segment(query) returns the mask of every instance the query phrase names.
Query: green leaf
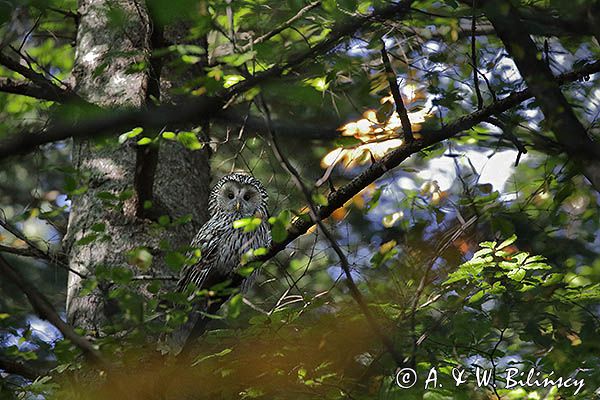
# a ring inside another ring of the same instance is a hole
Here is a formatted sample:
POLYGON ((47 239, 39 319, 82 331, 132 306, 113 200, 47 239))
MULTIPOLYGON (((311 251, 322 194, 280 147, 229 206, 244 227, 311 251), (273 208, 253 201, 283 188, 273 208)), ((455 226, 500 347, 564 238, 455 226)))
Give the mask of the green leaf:
POLYGON ((543 286, 548 286, 555 285, 561 282, 564 278, 564 274, 560 273, 551 273, 545 277, 545 279, 543 283, 543 286))
POLYGON ((539 255, 533 255, 529 257, 528 257, 526 261, 526 265, 528 263, 541 261, 545 261, 546 259, 546 257, 539 255))
POLYGON ((106 191, 104 191, 96 194, 96 197, 102 200, 113 201, 117 201, 118 199, 118 197, 114 194, 110 192, 106 191))
POLYGON ((137 144, 141 146, 150 144, 151 142, 152 144, 152 139, 151 139, 147 137, 143 137, 137 141, 137 144))
POLYGON ((368 212, 375 208, 378 204, 382 194, 383 190, 387 185, 382 185, 382 186, 376 189, 373 194, 371 198, 367 203, 366 208, 366 212, 368 212))
POLYGON ((99 236, 95 233, 90 234, 86 235, 80 239, 76 242, 76 245, 86 245, 91 243, 95 241, 98 237, 99 236))
POLYGON ((185 264, 187 259, 186 258, 182 253, 175 251, 171 252, 169 252, 165 257, 165 263, 174 270, 177 271, 181 270, 181 269, 185 264))
POLYGON ((151 265, 153 260, 153 256, 146 248, 142 247, 138 247, 129 252, 128 253, 128 263, 137 267, 142 270, 147 270, 151 265))
POLYGON ((482 242, 478 245, 481 247, 495 249, 497 242, 493 241, 494 242, 486 241, 484 242, 482 242))
POLYGON ((493 252, 493 250, 489 248, 483 248, 474 253, 473 258, 477 258, 491 253, 493 252))
POLYGON ((268 249, 264 247, 260 247, 260 248, 254 250, 253 252, 254 256, 262 256, 268 254, 268 249))
POLYGON ((284 241, 287 237, 287 229, 290 223, 291 219, 291 212, 288 210, 284 210, 280 212, 278 216, 274 216, 269 218, 268 222, 272 225, 271 230, 272 240, 276 243, 280 243, 284 241))
POLYGON ((92 292, 98 285, 98 283, 97 279, 93 278, 87 278, 89 279, 84 279, 82 283, 81 289, 78 294, 81 297, 86 296, 92 292))
POLYGON ((482 272, 484 268, 490 266, 492 261, 493 261, 493 257, 489 257, 481 258, 475 258, 459 266, 458 270, 454 272, 449 275, 447 280, 442 284, 446 285, 452 283, 477 277, 482 272))
POLYGON ((193 218, 191 214, 187 214, 180 217, 173 221, 173 225, 183 225, 191 222, 193 218))
POLYGON ((239 229, 243 228, 244 233, 245 232, 251 232, 257 229, 260 225, 262 221, 262 219, 257 217, 247 217, 235 221, 233 222, 233 226, 235 229, 239 229))
POLYGON ((159 225, 164 227, 169 225, 170 221, 170 217, 167 215, 161 215, 158 219, 158 221, 159 225))
POLYGON ((528 257, 529 257, 529 253, 527 252, 521 252, 516 254, 512 257, 518 262, 519 265, 523 264, 528 257))
POLYGON ((205 356, 199 358, 195 360, 192 364, 192 366, 195 366, 203 362, 212 358, 218 357, 222 357, 232 352, 232 348, 226 348, 220 352, 205 356))
POLYGON ((175 140, 176 138, 176 134, 174 132, 166 131, 168 132, 163 132, 162 135, 163 138, 169 140, 175 140))
POLYGON ((511 245, 512 244, 517 240, 517 237, 514 233, 512 236, 501 243, 495 248, 498 250, 500 250, 511 245))
POLYGON ((329 82, 327 82, 327 77, 323 76, 325 77, 319 77, 308 79, 305 80, 306 84, 314 88, 319 92, 323 92, 328 89, 329 86, 329 82))
POLYGON ((518 268, 519 264, 515 262, 509 261, 500 261, 498 265, 499 265, 500 268, 508 270, 513 270, 516 268, 518 268))
POLYGON ((255 57, 256 53, 255 51, 239 54, 235 53, 231 54, 221 57, 221 61, 234 67, 238 67, 247 62, 251 60, 255 57))
POLYGON ((182 131, 177 134, 177 140, 185 147, 193 151, 201 149, 205 146, 198 141, 197 135, 193 132, 187 131, 182 131))
MULTIPOLYGON (((109 269, 109 279, 118 284, 126 284, 130 282, 134 275, 132 271, 127 268, 121 267, 113 267, 109 269)), ((126 292, 122 290, 119 291, 114 292, 113 296, 117 297, 126 292)))
POLYGON ((282 224, 278 222, 276 222, 276 223, 272 225, 271 232, 272 240, 276 243, 280 243, 284 241, 287 237, 288 233, 286 227, 282 224))
POLYGON ((484 291, 486 290, 479 290, 479 291, 469 298, 468 303, 471 304, 475 303, 482 299, 486 292, 484 291))
POLYGON ((105 231, 106 229, 106 224, 102 223, 97 223, 93 225, 92 224, 91 230, 95 231, 100 233, 105 231))
POLYGON ((128 139, 133 138, 137 136, 141 133, 143 132, 143 128, 139 127, 138 127, 131 130, 120 135, 118 139, 119 144, 123 144, 128 139))
POLYGON ((507 276, 511 279, 516 281, 520 281, 525 277, 526 273, 526 271, 525 270, 521 268, 516 268, 518 269, 514 269, 508 272, 507 276))
POLYGON ((223 83, 224 88, 228 88, 244 80, 245 79, 243 76, 239 75, 228 75, 224 76, 224 85, 223 83))
POLYGON ((201 57, 185 54, 181 56, 181 60, 185 63, 190 64, 195 64, 201 61, 201 57))
POLYGON ((523 265, 522 268, 526 270, 545 270, 553 268, 549 265, 545 263, 538 262, 534 262, 532 263, 528 263, 523 265))
POLYGON ((370 261, 373 267, 377 268, 384 264, 388 260, 398 253, 398 249, 396 247, 397 243, 394 239, 384 243, 380 246, 379 251, 374 254, 370 261))
POLYGON ((133 190, 124 190, 118 196, 118 198, 120 201, 124 201, 132 198, 134 194, 133 190))
POLYGON ((186 44, 176 44, 178 45, 173 45, 169 47, 169 50, 178 52, 180 54, 187 54, 204 55, 206 52, 206 50, 200 46, 196 45, 186 44))
POLYGON ((236 273, 246 278, 250 276, 255 270, 256 269, 254 263, 250 263, 250 264, 240 267, 236 270, 236 273))
POLYGON ((243 295, 238 293, 231 298, 228 304, 228 317, 236 319, 240 314, 243 300, 243 295))
POLYGON ((326 206, 328 204, 328 200, 326 196, 320 193, 313 193, 312 198, 313 202, 318 205, 322 206, 326 206))

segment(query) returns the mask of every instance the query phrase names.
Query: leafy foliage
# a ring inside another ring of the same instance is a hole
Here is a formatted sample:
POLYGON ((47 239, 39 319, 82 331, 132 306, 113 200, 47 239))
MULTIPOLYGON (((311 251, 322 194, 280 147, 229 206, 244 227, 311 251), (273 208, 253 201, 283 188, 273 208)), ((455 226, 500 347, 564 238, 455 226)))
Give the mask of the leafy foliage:
MULTIPOLYGON (((77 346, 48 324, 35 317, 21 290, 2 278, 0 289, 0 398, 122 398, 123 387, 131 398, 147 398, 148 392, 175 399, 190 395, 200 398, 341 399, 591 398, 600 381, 598 304, 600 299, 599 194, 581 174, 579 160, 567 155, 535 98, 481 120, 445 141, 435 141, 374 183, 368 182, 325 221, 352 266, 351 275, 385 336, 417 372, 420 382, 409 390, 395 384, 396 363, 374 332, 371 322, 342 283, 347 279, 329 240, 314 228, 261 268, 256 286, 244 293, 224 281, 208 289, 176 293, 171 290, 180 270, 202 258, 200 249, 176 246, 169 240, 172 228, 199 225, 191 216, 159 215, 143 222, 156 240, 155 246, 127 246, 122 265, 95 265, 95 275, 82 277, 80 296, 101 291, 112 317, 100 331, 78 331, 115 364, 114 372, 88 365, 77 346), (504 388, 500 372, 497 388, 476 386, 473 380, 456 389, 451 368, 463 367, 471 374, 477 368, 535 367, 542 375, 585 378, 585 389, 575 397, 572 388, 504 388), (223 296, 231 299, 216 315, 186 365, 158 355, 156 342, 185 322, 193 300, 209 302, 223 296), (425 390, 422 380, 434 366, 442 386, 425 390), (163 263, 172 276, 154 273, 158 263, 163 263)), ((357 175, 405 145, 404 131, 381 59, 381 46, 388 50, 416 140, 429 140, 429 135, 478 110, 479 99, 473 83, 474 65, 483 105, 490 105, 526 87, 508 51, 488 21, 470 2, 417 0, 406 15, 367 22, 322 52, 317 51, 344 24, 390 4, 380 1, 327 0, 319 2, 258 0, 169 2, 154 0, 147 2, 156 26, 184 25, 184 43, 161 43, 151 53, 119 54, 107 50, 94 73, 99 78, 110 66, 127 61, 127 77, 151 70, 154 59, 161 59, 163 73, 183 83, 172 90, 177 106, 232 90, 311 48, 309 60, 282 69, 281 77, 245 89, 230 101, 232 121, 217 118, 199 126, 137 127, 90 140, 90 148, 100 152, 110 149, 172 146, 197 152, 211 150, 214 176, 242 168, 269 183, 272 239, 276 245, 288 241, 298 219, 308 218, 307 201, 323 209, 331 205, 330 196, 357 175), (263 103, 268 105, 273 129, 304 182, 310 182, 310 199, 301 192, 273 154, 263 103), (471 24, 474 11, 478 34, 473 42, 471 24)), ((90 173, 78 167, 70 140, 44 146, 34 153, 2 162, 0 173, 0 218, 24 234, 24 238, 0 228, 0 244, 14 250, 6 258, 45 294, 64 317, 67 280, 65 249, 61 241, 67 230, 73 200, 90 190, 90 173)), ((78 16, 74 0, 8 2, 0 4, 0 23, 8 41, 2 50, 60 88, 66 88, 74 65, 78 16)), ((539 55, 556 74, 591 66, 599 54, 593 1, 552 1, 540 2, 513 1, 540 50, 539 55)), ((85 121, 107 112, 4 92, 0 94, 0 139, 24 130, 41 130, 50 122, 85 121)), ((598 141, 598 86, 594 75, 563 84, 562 91, 592 140, 598 141)), ((98 205, 128 223, 125 210, 136 194, 133 186, 125 190, 104 189, 97 194, 98 205)), ((85 246, 111 239, 111 222, 99 220, 70 246, 85 246)), ((127 11, 116 6, 107 10, 111 30, 128 31, 127 11)), ((237 220, 234 227, 251 233, 262 221, 260 217, 237 220)), ((0 79, 23 80, 24 76, 0 66, 0 79)), ((250 262, 237 271, 244 276, 253 275, 259 266, 250 262)), ((267 255, 268 249, 253 249, 244 260, 267 255)), ((148 200, 143 208, 160 210, 160 205, 148 200)), ((150 110, 159 99, 149 98, 150 110)))

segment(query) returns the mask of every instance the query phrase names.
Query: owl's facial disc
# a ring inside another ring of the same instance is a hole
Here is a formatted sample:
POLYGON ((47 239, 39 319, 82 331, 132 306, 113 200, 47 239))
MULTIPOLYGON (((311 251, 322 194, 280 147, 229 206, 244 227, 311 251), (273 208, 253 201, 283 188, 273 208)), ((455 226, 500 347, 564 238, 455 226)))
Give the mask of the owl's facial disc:
POLYGON ((244 217, 252 216, 256 212, 261 201, 260 196, 256 189, 248 185, 242 185, 236 182, 230 182, 232 183, 224 186, 221 198, 223 203, 222 204, 223 210, 231 214, 239 214, 244 217))

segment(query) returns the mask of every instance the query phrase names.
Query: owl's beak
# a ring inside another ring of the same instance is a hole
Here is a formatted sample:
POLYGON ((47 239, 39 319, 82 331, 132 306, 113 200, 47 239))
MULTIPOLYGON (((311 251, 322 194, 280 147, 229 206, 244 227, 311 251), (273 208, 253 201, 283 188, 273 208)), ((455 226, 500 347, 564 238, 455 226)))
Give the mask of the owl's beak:
POLYGON ((238 200, 236 203, 236 211, 240 212, 239 211, 240 209, 240 203, 238 200))

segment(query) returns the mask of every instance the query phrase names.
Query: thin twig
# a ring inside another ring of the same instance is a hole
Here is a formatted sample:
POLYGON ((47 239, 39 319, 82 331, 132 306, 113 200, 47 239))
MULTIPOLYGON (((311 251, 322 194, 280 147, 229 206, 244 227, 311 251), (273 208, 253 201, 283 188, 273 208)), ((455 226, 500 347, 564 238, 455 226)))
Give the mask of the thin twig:
POLYGON ((17 61, 1 53, 0 54, 0 64, 13 71, 18 73, 29 80, 43 91, 43 95, 44 97, 52 100, 64 102, 72 100, 83 101, 75 93, 67 89, 58 86, 41 74, 21 64, 17 61))
POLYGON ((279 63, 212 96, 200 96, 176 106, 164 105, 152 110, 132 110, 117 112, 112 110, 104 112, 99 118, 93 118, 77 124, 69 123, 57 124, 43 133, 20 132, 12 135, 0 144, 0 159, 28 151, 42 144, 72 137, 92 137, 139 126, 146 128, 159 128, 166 125, 184 126, 186 124, 201 122, 218 114, 236 97, 257 86, 273 79, 278 78, 309 61, 325 54, 346 38, 351 36, 356 32, 380 21, 392 18, 399 19, 408 16, 411 0, 406 0, 376 8, 369 14, 346 19, 332 26, 331 32, 327 37, 310 48, 292 55, 284 62, 279 63))
MULTIPOLYGON (((437 130, 422 129, 420 133, 422 138, 416 139, 411 143, 405 143, 398 148, 389 152, 380 160, 372 164, 349 182, 327 196, 328 204, 318 208, 320 218, 324 219, 370 184, 414 154, 432 145, 455 136, 459 133, 469 129, 486 120, 490 116, 507 111, 533 96, 528 89, 512 94, 479 110, 456 119, 437 130)), ((253 260, 263 262, 270 259, 283 249, 291 242, 308 231, 313 224, 308 215, 295 219, 289 229, 286 239, 280 243, 274 243, 266 254, 253 260)), ((555 78, 558 84, 562 84, 596 72, 600 71, 600 60, 575 71, 560 75, 555 78)))
POLYGON ((475 9, 476 11, 475 4, 476 0, 473 0, 473 5, 472 10, 473 10, 471 30, 471 60, 473 71, 473 79, 475 91, 477 98, 477 108, 480 109, 484 107, 484 103, 479 84, 477 68, 476 38, 476 33, 477 27, 476 22, 475 9))
POLYGON ((494 381, 492 386, 494 393, 497 397, 498 400, 501 400, 501 397, 498 392, 496 386, 496 370, 497 366, 494 358, 494 354, 495 354, 499 346, 502 342, 503 341, 505 332, 508 328, 505 328, 500 330, 500 336, 493 349, 491 353, 490 354, 490 359, 492 366, 492 373, 493 379, 494 381))
MULTIPOLYGON (((70 138, 90 138, 97 137, 108 131, 117 131, 138 126, 155 127, 161 127, 168 123, 173 125, 194 123, 210 113, 214 116, 219 115, 222 103, 220 98, 203 96, 197 99, 193 99, 177 107, 167 106, 162 106, 151 112, 147 110, 104 113, 99 117, 78 124, 58 125, 46 130, 41 134, 32 132, 21 132, 14 134, 0 142, 0 159, 28 152, 41 145, 70 138)), ((504 112, 533 96, 529 88, 512 94, 470 114, 465 115, 438 130, 430 131, 421 131, 422 136, 428 135, 436 140, 425 138, 420 142, 427 146, 448 138, 457 133, 475 126, 489 116, 504 112)), ((600 72, 600 60, 555 77, 553 78, 560 85, 600 72)), ((403 146, 390 154, 397 154, 406 150, 407 146, 403 146)), ((256 79, 253 84, 257 84, 263 80, 256 79)), ((423 148, 419 144, 419 150, 423 148)))
POLYGON ((0 226, 17 238, 27 244, 28 248, 23 250, 3 245, 0 246, 0 251, 28 257, 31 257, 45 260, 79 276, 85 280, 86 276, 68 266, 66 259, 66 255, 62 253, 51 253, 49 250, 45 251, 39 248, 36 243, 27 237, 15 227, 8 222, 5 217, 4 212, 1 208, 0 211, 1 215, 0 220, 0 226))
POLYGON ((0 355, 0 368, 6 372, 12 374, 16 374, 28 379, 33 380, 43 375, 47 372, 46 370, 38 369, 34 367, 29 363, 25 363, 18 360, 10 359, 0 355))
POLYGON ((419 306, 420 299, 429 280, 429 276, 437 260, 446 249, 472 225, 477 221, 478 217, 475 215, 467 221, 463 223, 454 230, 446 233, 443 237, 434 254, 429 261, 422 277, 415 292, 413 301, 410 312, 411 326, 413 341, 412 361, 414 366, 415 355, 421 339, 416 337, 416 312, 423 307, 423 305, 419 306))
POLYGON ((17 80, 0 76, 0 92, 22 95, 43 100, 57 101, 61 102, 63 98, 61 95, 57 95, 54 91, 50 91, 35 84, 29 81, 23 80, 17 80))
POLYGON ((20 248, 8 246, 0 244, 0 252, 13 254, 25 257, 39 258, 43 258, 46 259, 46 255, 45 254, 41 255, 37 251, 33 250, 30 248, 20 248))
POLYGON ((307 13, 320 5, 322 1, 317 1, 312 3, 311 3, 306 6, 298 11, 298 13, 286 21, 276 28, 265 34, 255 39, 250 43, 241 47, 240 50, 241 52, 245 52, 251 49, 255 45, 262 43, 277 35, 286 29, 291 27, 293 23, 300 19, 307 13))
POLYGON ((143 275, 139 275, 131 278, 132 281, 151 281, 158 280, 173 281, 177 281, 181 278, 178 276, 169 275, 165 276, 143 275))
POLYGON ((40 15, 39 15, 32 26, 26 33, 23 37, 19 46, 18 50, 21 51, 29 38, 33 32, 39 25, 42 16, 40 15))
POLYGON ((475 70, 483 79, 486 84, 486 86, 492 97, 493 102, 497 101, 497 97, 495 92, 491 85, 490 81, 489 80, 485 74, 477 68, 475 68, 475 70))
POLYGON ((402 356, 394 347, 392 340, 386 336, 369 308, 367 303, 361 293, 353 279, 349 262, 345 254, 332 234, 323 222, 312 199, 312 195, 300 177, 298 172, 283 154, 276 138, 275 132, 272 130, 270 121, 271 119, 269 109, 261 94, 259 98, 261 102, 267 125, 271 141, 271 146, 275 156, 285 170, 289 173, 299 189, 301 190, 309 206, 309 214, 314 224, 316 224, 330 243, 333 249, 339 258, 341 267, 346 277, 346 283, 351 295, 358 305, 368 322, 372 330, 382 343, 386 349, 394 359, 398 366, 404 365, 404 361, 402 356))
POLYGON ((492 117, 488 117, 487 122, 488 122, 502 130, 502 136, 508 138, 514 145, 518 151, 517 161, 515 162, 515 166, 517 166, 520 158, 522 154, 527 154, 528 151, 524 145, 500 119, 492 117))
POLYGON ((398 86, 396 75, 392 67, 386 48, 384 40, 382 38, 382 48, 381 53, 386 75, 390 88, 395 103, 396 111, 400 119, 405 139, 408 143, 414 141, 411 123, 398 86))
POLYGON ((530 36, 525 24, 519 23, 515 24, 521 17, 521 11, 511 3, 498 0, 488 0, 486 4, 486 14, 513 60, 530 91, 536 98, 536 102, 545 117, 545 124, 551 128, 556 138, 570 158, 576 161, 577 167, 597 191, 600 191, 600 176, 599 172, 600 144, 589 135, 560 88, 551 70, 543 60, 537 58, 538 50, 537 46, 530 36), (496 13, 489 11, 501 7, 506 7, 505 13, 496 13))
POLYGON ((62 334, 67 339, 80 349, 88 360, 101 367, 105 368, 109 368, 109 363, 90 341, 76 333, 73 327, 62 320, 48 299, 31 284, 24 279, 18 271, 14 268, 0 255, 0 273, 4 278, 13 283, 25 294, 36 313, 39 317, 53 324, 62 334))

